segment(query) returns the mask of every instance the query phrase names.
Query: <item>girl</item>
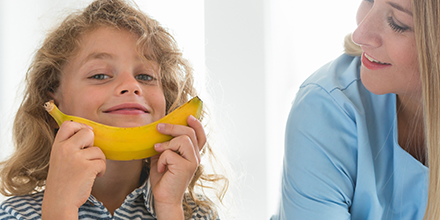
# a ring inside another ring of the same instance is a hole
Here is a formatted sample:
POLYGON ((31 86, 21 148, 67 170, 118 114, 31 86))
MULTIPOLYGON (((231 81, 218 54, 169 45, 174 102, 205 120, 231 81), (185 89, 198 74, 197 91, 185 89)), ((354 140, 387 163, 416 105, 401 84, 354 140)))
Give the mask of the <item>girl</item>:
POLYGON ((43 103, 53 99, 61 111, 112 126, 131 127, 145 125, 161 118, 196 95, 193 83, 192 69, 179 51, 172 36, 155 21, 136 8, 121 0, 96 0, 82 11, 68 16, 61 25, 50 33, 36 54, 27 76, 27 89, 14 123, 14 135, 16 150, 10 159, 2 163, 0 192, 7 196, 13 196, 0 206, 0 219, 82 219, 87 218, 110 219, 218 219, 214 202, 207 197, 196 193, 197 188, 204 189, 207 184, 218 191, 220 202, 227 188, 227 178, 217 174, 206 174, 200 164, 201 156, 205 153, 213 155, 202 124, 192 116, 187 119, 189 126, 178 126, 167 124, 158 124, 157 131, 174 137, 171 141, 156 144, 155 148, 160 154, 145 160, 121 161, 106 160, 101 150, 93 145, 93 130, 85 125, 73 122, 64 122, 60 128, 42 107, 43 103))
POLYGON ((439 137, 440 133, 439 111, 440 69, 439 0, 363 0, 357 14, 358 28, 352 33, 352 39, 357 46, 349 42, 347 48, 355 49, 340 57, 320 69, 303 83, 292 107, 287 126, 281 203, 279 213, 272 219, 409 219, 440 219, 439 137))

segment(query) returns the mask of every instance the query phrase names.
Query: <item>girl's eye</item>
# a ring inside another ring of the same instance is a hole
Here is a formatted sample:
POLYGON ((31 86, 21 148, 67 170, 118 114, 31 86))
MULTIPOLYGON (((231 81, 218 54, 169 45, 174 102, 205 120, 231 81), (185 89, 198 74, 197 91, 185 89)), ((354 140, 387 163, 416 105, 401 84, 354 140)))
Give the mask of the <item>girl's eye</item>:
POLYGON ((105 74, 96 74, 90 77, 89 78, 93 79, 102 80, 110 78, 111 77, 105 74))
POLYGON ((156 80, 155 79, 155 78, 147 74, 139 74, 138 76, 137 74, 135 78, 141 81, 145 81, 147 82, 156 80))
POLYGON ((392 30, 398 33, 401 33, 409 29, 409 27, 397 25, 393 18, 392 17, 388 17, 388 22, 389 26, 393 29, 392 30))

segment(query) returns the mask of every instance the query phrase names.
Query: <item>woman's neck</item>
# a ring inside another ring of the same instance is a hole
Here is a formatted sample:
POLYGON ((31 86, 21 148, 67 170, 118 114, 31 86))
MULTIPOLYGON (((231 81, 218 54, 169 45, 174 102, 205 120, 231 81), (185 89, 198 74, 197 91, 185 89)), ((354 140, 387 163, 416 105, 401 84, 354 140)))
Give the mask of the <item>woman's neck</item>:
POLYGON ((92 189, 92 195, 102 202, 112 215, 114 211, 121 206, 125 199, 132 191, 140 186, 140 180, 142 169, 145 163, 141 160, 125 161, 117 161, 107 160, 106 167, 106 172, 102 177, 96 178, 95 182, 92 189))
POLYGON ((398 142, 400 146, 423 164, 426 163, 424 127, 423 110, 423 105, 420 97, 418 98, 399 95, 398 94, 396 102, 397 115, 398 129, 398 142))

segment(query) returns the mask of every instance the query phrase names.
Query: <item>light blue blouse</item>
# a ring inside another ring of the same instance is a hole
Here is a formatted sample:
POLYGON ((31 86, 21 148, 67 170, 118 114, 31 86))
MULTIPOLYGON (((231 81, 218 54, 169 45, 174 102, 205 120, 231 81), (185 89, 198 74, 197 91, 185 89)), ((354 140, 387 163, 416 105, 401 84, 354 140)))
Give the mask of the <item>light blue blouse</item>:
POLYGON ((272 219, 301 219, 321 219, 404 220, 423 219, 427 201, 428 169, 399 146, 397 139, 396 94, 374 95, 364 87, 360 79, 360 58, 347 55, 343 55, 319 69, 302 84, 293 105, 287 122, 282 183, 282 194, 279 211, 272 219))

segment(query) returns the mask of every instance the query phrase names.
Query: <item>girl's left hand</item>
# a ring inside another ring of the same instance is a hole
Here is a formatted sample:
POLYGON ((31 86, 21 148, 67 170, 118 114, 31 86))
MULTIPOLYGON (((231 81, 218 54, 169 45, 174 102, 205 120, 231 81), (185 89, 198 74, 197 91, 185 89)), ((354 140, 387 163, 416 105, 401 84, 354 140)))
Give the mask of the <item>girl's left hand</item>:
POLYGON ((192 116, 188 116, 187 121, 189 126, 185 126, 168 124, 160 124, 156 127, 160 133, 174 136, 173 140, 155 145, 155 150, 161 154, 151 157, 150 174, 150 179, 154 196, 155 210, 158 219, 178 219, 177 216, 183 219, 183 209, 182 204, 183 196, 187 187, 200 163, 201 158, 200 151, 206 143, 206 135, 202 124, 192 116))

